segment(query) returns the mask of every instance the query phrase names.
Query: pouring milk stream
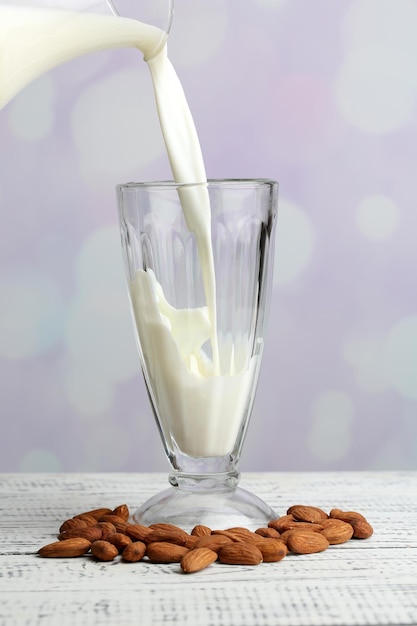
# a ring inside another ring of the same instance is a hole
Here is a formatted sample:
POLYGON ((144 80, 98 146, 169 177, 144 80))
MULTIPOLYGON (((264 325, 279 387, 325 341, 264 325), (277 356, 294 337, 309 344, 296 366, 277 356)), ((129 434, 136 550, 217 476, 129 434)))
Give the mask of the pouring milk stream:
MULTIPOLYGON (((201 457, 220 456, 230 453, 241 424, 241 409, 238 398, 246 398, 245 387, 249 384, 253 362, 243 371, 219 372, 219 351, 216 324, 216 289, 211 238, 209 197, 204 186, 190 187, 181 190, 181 201, 188 228, 194 232, 197 243, 207 304, 203 312, 195 310, 181 312, 173 308, 166 302, 160 286, 148 271, 139 270, 130 285, 131 298, 140 337, 151 332, 143 318, 152 318, 153 333, 170 336, 170 353, 149 354, 161 376, 165 376, 166 402, 169 406, 171 393, 188 393, 190 402, 196 406, 194 419, 199 422, 191 424, 176 410, 165 412, 176 440, 183 452, 191 456, 201 457), (208 336, 211 340, 213 358, 210 366, 199 367, 202 328, 208 329, 208 336), (224 409, 220 414, 214 410, 219 403, 203 401, 207 393, 214 399, 218 396, 224 409), (182 312, 187 320, 186 332, 181 332, 182 312), (171 380, 169 369, 183 372, 171 380), (195 328, 190 332, 190 319, 195 319, 195 328), (191 436, 196 430, 200 433, 197 437, 191 436), (140 315, 145 308, 147 316, 140 315)), ((102 49, 117 47, 136 47, 142 52, 151 72, 160 122, 174 178, 177 183, 206 182, 205 169, 197 134, 181 84, 167 56, 166 44, 154 55, 155 48, 161 40, 162 30, 134 19, 63 10, 8 5, 0 7, 0 109, 6 105, 21 89, 44 72, 75 57, 102 49)))

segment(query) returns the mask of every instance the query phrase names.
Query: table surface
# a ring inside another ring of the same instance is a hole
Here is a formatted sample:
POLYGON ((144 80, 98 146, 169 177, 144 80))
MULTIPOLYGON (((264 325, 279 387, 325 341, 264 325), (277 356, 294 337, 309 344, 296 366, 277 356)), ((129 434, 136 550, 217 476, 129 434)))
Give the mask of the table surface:
POLYGON ((73 559, 42 559, 35 554, 39 547, 54 540, 60 523, 73 515, 91 508, 127 503, 132 510, 150 496, 167 486, 167 477, 160 474, 0 474, 0 624, 5 626, 42 625, 75 626, 79 625, 156 626, 162 624, 230 626, 308 626, 417 625, 417 472, 265 473, 243 475, 241 484, 263 498, 281 515, 289 506, 297 503, 317 505, 328 511, 333 507, 362 512, 374 526, 374 535, 366 540, 353 540, 315 555, 289 555, 281 562, 249 567, 216 564, 194 575, 181 574, 178 564, 156 565, 145 561, 135 564, 95 562, 90 556, 73 559))

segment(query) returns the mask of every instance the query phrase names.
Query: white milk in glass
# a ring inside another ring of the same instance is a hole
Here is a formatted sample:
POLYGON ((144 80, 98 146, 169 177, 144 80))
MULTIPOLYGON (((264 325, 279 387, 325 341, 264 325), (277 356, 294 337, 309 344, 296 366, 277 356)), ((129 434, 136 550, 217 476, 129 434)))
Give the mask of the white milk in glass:
MULTIPOLYGON (((219 374, 219 351, 216 326, 216 290, 211 239, 209 199, 205 189, 191 191, 184 190, 180 196, 187 225, 196 237, 206 297, 207 308, 182 311, 175 310, 166 302, 160 286, 150 272, 140 270, 130 285, 130 295, 144 355, 158 372, 161 402, 161 419, 170 421, 166 425, 183 453, 198 457, 223 456, 232 451, 241 423, 243 407, 252 378, 253 358, 248 369, 219 374), (212 344, 213 359, 211 365, 200 367, 199 350, 208 337, 212 344), (188 404, 196 406, 192 416, 184 416, 175 399, 187 393, 188 404), (151 345, 164 345, 158 353, 151 345), (174 317, 176 332, 172 331, 174 317), (152 336, 153 342, 145 339, 152 336)), ((0 8, 0 109, 4 106, 24 87, 43 73, 77 56, 112 47, 136 47, 142 52, 151 72, 160 122, 174 178, 177 183, 206 182, 205 169, 195 126, 180 82, 167 56, 166 44, 155 55, 155 50, 164 35, 158 28, 132 19, 54 9, 47 9, 7 5, 0 8)))

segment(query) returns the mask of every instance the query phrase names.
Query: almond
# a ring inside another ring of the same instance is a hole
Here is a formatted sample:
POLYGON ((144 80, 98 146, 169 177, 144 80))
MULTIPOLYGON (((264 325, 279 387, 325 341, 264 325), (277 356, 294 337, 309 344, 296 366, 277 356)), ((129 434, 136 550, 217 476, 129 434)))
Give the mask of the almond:
POLYGON ((151 561, 157 563, 168 563, 181 562, 182 558, 189 552, 187 547, 168 542, 154 542, 147 545, 146 554, 151 561))
POLYGON ((276 539, 280 537, 280 533, 274 528, 262 527, 256 530, 255 533, 262 537, 268 538, 274 538, 276 539))
POLYGON ((87 524, 84 520, 75 518, 72 518, 67 520, 60 526, 59 531, 61 533, 74 528, 86 528, 87 524))
POLYGON ((288 523, 296 522, 294 518, 291 514, 287 514, 269 522, 268 527, 276 529, 279 533, 285 532, 288 528, 288 523))
POLYGON ((129 524, 124 519, 119 516, 112 514, 107 514, 102 516, 99 520, 101 522, 109 522, 113 524, 118 532, 125 532, 129 524))
POLYGON ((108 537, 107 541, 112 544, 118 549, 119 553, 123 552, 127 545, 131 544, 132 542, 131 538, 124 534, 116 532, 117 533, 110 534, 108 537))
POLYGON ((52 558, 75 557, 85 554, 91 548, 91 542, 83 538, 71 538, 46 545, 38 550, 38 554, 42 557, 52 558))
POLYGON ((233 542, 240 542, 241 540, 240 538, 235 535, 234 534, 234 533, 227 530, 223 530, 217 529, 212 531, 212 536, 223 536, 229 539, 233 542))
POLYGON ((181 569, 186 573, 194 573, 203 569, 207 567, 215 561, 217 560, 218 556, 216 552, 207 548, 201 547, 203 548, 199 548, 191 550, 182 558, 181 563, 181 569))
POLYGON ((91 548, 91 552, 97 560, 102 561, 109 561, 113 560, 118 555, 118 551, 117 547, 107 541, 99 540, 92 543, 91 548))
POLYGON ((373 533, 373 529, 371 525, 365 520, 357 520, 356 522, 352 522, 353 532, 353 537, 357 539, 366 539, 370 537, 373 533))
POLYGON ((197 525, 191 530, 191 535, 199 537, 203 536, 207 536, 211 535, 211 529, 208 527, 204 525, 197 525))
POLYGON ((257 545, 258 549, 262 552, 263 562, 277 562, 283 559, 287 554, 288 550, 286 545, 281 541, 276 539, 268 538, 264 538, 259 541, 257 545))
POLYGON ((223 546, 220 550, 218 554, 219 561, 222 563, 236 565, 258 565, 263 561, 262 553, 255 545, 247 543, 235 542, 223 546))
MULTIPOLYGON (((292 533, 295 532, 297 532, 297 529, 292 528, 292 529, 287 530, 280 534, 279 539, 280 541, 286 545, 287 545, 288 536, 292 533)), ((300 531, 303 529, 299 529, 300 531)))
POLYGON ((122 553, 122 560, 130 563, 137 562, 143 559, 146 552, 146 546, 143 542, 139 541, 134 541, 136 542, 132 542, 125 547, 122 553))
POLYGON ((122 518, 124 521, 128 521, 130 514, 128 506, 125 504, 123 504, 118 506, 113 510, 112 514, 122 518))
POLYGON ((98 525, 101 529, 102 530, 102 534, 101 539, 106 540, 107 540, 109 536, 117 532, 115 527, 112 523, 108 522, 99 522, 98 525))
POLYGON ((204 547, 208 548, 218 553, 221 548, 225 545, 233 543, 232 539, 223 535, 213 535, 207 536, 199 537, 193 549, 204 547))
POLYGON ((296 521, 294 525, 289 524, 288 529, 303 530, 305 530, 311 532, 320 532, 323 528, 322 524, 298 521, 296 521))
POLYGON ((296 528, 300 530, 307 530, 311 532, 319 532, 324 528, 321 524, 309 522, 298 521, 294 519, 292 515, 287 515, 269 523, 269 527, 275 528, 278 532, 283 533, 288 530, 291 530, 296 528))
POLYGON ((149 535, 152 531, 151 529, 143 525, 137 524, 128 524, 125 529, 125 533, 134 541, 140 541, 144 542, 147 535, 149 535))
POLYGON ((104 508, 99 508, 87 511, 84 512, 73 517, 75 518, 82 517, 85 515, 93 517, 98 521, 103 515, 110 514, 113 512, 110 508, 106 508, 102 507, 104 508))
POLYGON ((155 530, 172 531, 173 533, 186 535, 188 534, 186 531, 179 527, 175 525, 167 523, 154 523, 156 524, 151 524, 149 527, 150 529, 155 530))
POLYGON ((324 527, 321 533, 328 541, 330 545, 336 545, 341 544, 347 541, 352 537, 353 533, 353 529, 352 525, 338 519, 332 519, 330 518, 322 522, 324 527))
POLYGON ((288 535, 287 546, 289 550, 297 554, 310 554, 323 551, 329 547, 329 543, 325 537, 321 533, 308 531, 300 531, 296 530, 288 535))
POLYGON ((98 540, 102 538, 102 530, 97 523, 96 526, 83 527, 79 528, 73 528, 59 534, 58 537, 59 541, 66 540, 72 538, 83 538, 88 540, 91 542, 98 540))
POLYGON ((228 528, 227 531, 232 533, 233 539, 234 540, 256 544, 260 539, 259 535, 253 532, 248 529, 241 527, 228 528))
POLYGON ((192 549, 195 547, 200 538, 200 537, 192 535, 186 535, 184 539, 185 540, 184 544, 186 548, 192 549))
POLYGON ((95 526, 98 522, 98 520, 93 516, 87 514, 84 514, 76 516, 76 518, 85 522, 87 526, 95 526))
POLYGON ((254 534, 253 531, 252 531, 245 527, 232 527, 225 529, 225 532, 237 533, 243 536, 250 536, 254 534))
POLYGON ((291 514, 295 520, 300 521, 320 524, 321 520, 328 517, 326 513, 317 507, 301 505, 295 505, 288 508, 287 514, 291 514))
POLYGON ((366 521, 365 517, 361 514, 357 512, 353 511, 343 511, 339 509, 332 509, 330 512, 330 518, 339 519, 348 523, 354 522, 360 520, 366 521))
POLYGON ((167 542, 178 545, 182 546, 186 545, 188 536, 187 533, 172 529, 156 528, 153 528, 149 534, 145 536, 144 541, 148 544, 158 542, 167 542))

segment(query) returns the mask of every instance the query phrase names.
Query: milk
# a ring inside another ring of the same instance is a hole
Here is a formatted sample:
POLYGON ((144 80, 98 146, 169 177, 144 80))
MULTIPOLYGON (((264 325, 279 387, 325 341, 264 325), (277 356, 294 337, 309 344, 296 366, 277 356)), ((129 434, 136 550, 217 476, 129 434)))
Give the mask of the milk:
POLYGON ((69 60, 88 53, 109 48, 124 47, 138 47, 143 53, 145 57, 152 56, 164 36, 160 29, 131 19, 114 17, 105 15, 73 12, 60 9, 50 9, 8 5, 0 7, 0 109, 23 88, 41 74, 69 60))
POLYGON ((249 361, 249 366, 238 372, 231 370, 227 375, 213 375, 212 365, 202 358, 201 347, 210 336, 210 322, 207 307, 180 310, 174 309, 166 302, 161 287, 157 285, 152 273, 139 270, 130 285, 131 302, 137 324, 140 344, 153 397, 157 398, 162 430, 167 441, 174 440, 182 452, 194 457, 212 457, 230 454, 234 447, 245 411, 258 359, 254 356, 249 361))
MULTIPOLYGON (((249 366, 237 372, 232 369, 220 376, 219 351, 216 323, 216 290, 210 224, 210 206, 207 190, 201 186, 183 189, 180 193, 183 210, 188 227, 196 237, 206 297, 206 307, 179 311, 170 306, 152 273, 140 270, 131 282, 129 290, 143 356, 151 382, 157 396, 162 429, 177 445, 183 453, 197 457, 227 456, 233 450, 252 383, 256 356, 249 361, 249 366), (210 338, 212 346, 213 359, 209 364, 201 358, 201 345, 210 338)), ((151 72, 160 122, 174 178, 179 183, 206 182, 206 175, 197 133, 179 80, 167 56, 166 45, 159 49, 164 33, 155 27, 130 19, 60 10, 7 6, 0 6, 0 109, 21 89, 41 74, 66 61, 89 52, 115 47, 136 47, 142 52, 151 72)))
MULTIPOLYGON (((148 61, 154 87, 157 109, 174 179, 178 183, 191 183, 206 182, 205 168, 197 133, 181 84, 167 56, 166 45, 160 53, 148 61)), ((202 186, 182 188, 179 193, 186 222, 190 231, 195 233, 211 327, 211 339, 213 354, 214 373, 219 375, 219 361, 216 316, 216 299, 215 278, 211 237, 211 214, 208 192, 202 186)))

